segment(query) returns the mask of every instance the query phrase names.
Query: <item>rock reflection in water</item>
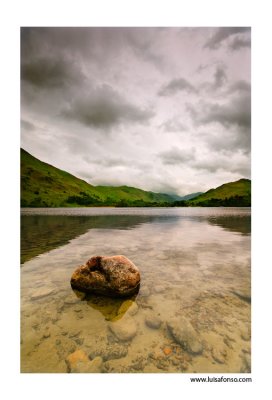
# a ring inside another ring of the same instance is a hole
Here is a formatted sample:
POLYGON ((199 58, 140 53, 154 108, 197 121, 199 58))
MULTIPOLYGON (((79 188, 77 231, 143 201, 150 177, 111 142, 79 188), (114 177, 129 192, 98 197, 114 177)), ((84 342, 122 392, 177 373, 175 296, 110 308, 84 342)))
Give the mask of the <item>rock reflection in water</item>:
POLYGON ((81 292, 76 291, 78 296, 81 300, 85 300, 89 306, 98 311, 103 315, 106 321, 116 321, 120 319, 127 313, 130 315, 134 311, 137 306, 135 301, 136 295, 132 296, 129 298, 113 298, 104 296, 85 294, 81 292))

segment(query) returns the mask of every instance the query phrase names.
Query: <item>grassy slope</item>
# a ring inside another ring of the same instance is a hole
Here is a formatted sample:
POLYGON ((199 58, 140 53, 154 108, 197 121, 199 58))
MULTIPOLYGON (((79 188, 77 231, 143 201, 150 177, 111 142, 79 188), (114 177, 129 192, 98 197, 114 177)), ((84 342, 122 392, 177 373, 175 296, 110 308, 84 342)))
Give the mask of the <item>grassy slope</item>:
POLYGON ((237 196, 250 200, 251 194, 251 181, 247 179, 241 179, 237 181, 224 184, 214 189, 210 189, 210 190, 200 195, 189 201, 190 205, 196 205, 199 203, 213 199, 218 199, 222 200, 231 198, 237 196))
POLYGON ((41 161, 34 157, 21 148, 21 202, 22 206, 47 206, 51 207, 70 206, 78 205, 75 203, 67 202, 68 196, 80 196, 83 192, 98 202, 106 202, 108 197, 108 202, 113 204, 123 200, 127 200, 131 201, 140 200, 147 202, 157 202, 174 201, 169 195, 150 192, 135 188, 124 186, 119 187, 93 186, 82 180, 68 173, 41 161))

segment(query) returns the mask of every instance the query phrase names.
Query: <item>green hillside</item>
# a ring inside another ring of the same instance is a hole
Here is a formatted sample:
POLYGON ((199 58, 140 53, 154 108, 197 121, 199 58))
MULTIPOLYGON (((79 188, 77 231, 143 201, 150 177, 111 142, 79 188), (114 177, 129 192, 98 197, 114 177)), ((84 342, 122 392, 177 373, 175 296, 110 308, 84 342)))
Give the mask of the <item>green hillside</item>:
POLYGON ((86 206, 136 206, 161 205, 176 200, 169 195, 150 192, 135 188, 126 186, 117 187, 105 186, 93 186, 82 180, 66 172, 39 160, 21 148, 21 207, 63 207, 86 206))
POLYGON ((187 205, 192 206, 251 206, 251 181, 247 179, 241 179, 237 181, 224 184, 214 189, 211 189, 204 193, 187 202, 187 205))

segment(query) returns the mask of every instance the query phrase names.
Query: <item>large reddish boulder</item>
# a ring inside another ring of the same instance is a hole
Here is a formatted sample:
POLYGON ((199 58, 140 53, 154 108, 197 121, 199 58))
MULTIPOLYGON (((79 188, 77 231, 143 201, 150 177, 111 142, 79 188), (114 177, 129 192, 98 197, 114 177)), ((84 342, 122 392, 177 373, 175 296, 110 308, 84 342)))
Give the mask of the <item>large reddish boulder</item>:
POLYGON ((71 280, 71 284, 72 288, 87 293, 99 294, 114 297, 123 297, 131 295, 135 293, 139 290, 140 282, 140 273, 137 267, 128 259, 124 256, 118 255, 109 257, 103 256, 94 256, 87 261, 85 265, 82 265, 77 268, 72 275, 71 280))

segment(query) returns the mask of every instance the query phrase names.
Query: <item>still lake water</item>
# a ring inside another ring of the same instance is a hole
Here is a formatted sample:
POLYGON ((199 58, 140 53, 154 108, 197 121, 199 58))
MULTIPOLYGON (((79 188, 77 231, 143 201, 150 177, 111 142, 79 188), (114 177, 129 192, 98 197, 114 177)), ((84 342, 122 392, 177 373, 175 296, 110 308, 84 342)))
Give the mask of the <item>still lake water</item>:
POLYGON ((56 209, 21 209, 21 372, 102 372, 106 373, 149 372, 153 373, 250 372, 251 336, 251 208, 60 208, 56 209), (70 277, 77 266, 85 263, 91 256, 125 254, 141 271, 141 285, 139 293, 131 299, 113 299, 96 296, 83 297, 71 289, 70 277), (168 324, 170 318, 178 324, 185 318, 201 346, 201 351, 195 354, 172 334, 168 324))

